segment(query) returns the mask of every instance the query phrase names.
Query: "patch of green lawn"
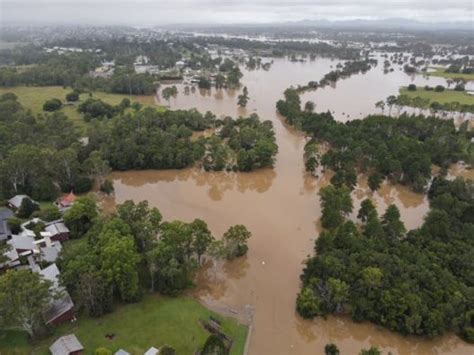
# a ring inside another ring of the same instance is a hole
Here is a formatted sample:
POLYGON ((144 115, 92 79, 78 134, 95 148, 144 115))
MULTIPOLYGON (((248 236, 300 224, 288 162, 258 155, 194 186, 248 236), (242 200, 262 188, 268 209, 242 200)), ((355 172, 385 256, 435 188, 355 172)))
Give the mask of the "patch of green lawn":
POLYGON ((446 78, 455 79, 459 78, 468 81, 474 80, 474 74, 453 73, 450 73, 446 72, 444 68, 432 68, 436 70, 435 71, 426 73, 429 75, 446 78))
POLYGON ((223 332, 234 339, 231 355, 243 354, 247 332, 247 327, 240 324, 234 319, 222 317, 207 309, 196 301, 187 297, 170 298, 153 295, 148 295, 139 303, 125 305, 118 307, 115 311, 100 318, 90 318, 80 317, 77 322, 60 326, 54 330, 54 334, 48 338, 36 344, 30 344, 24 333, 10 331, 0 337, 0 344, 1 354, 24 354, 28 353, 41 354, 48 354, 48 348, 59 336, 74 333, 85 348, 85 354, 92 354, 97 347, 105 347, 114 352, 121 348, 133 354, 142 354, 152 346, 158 348, 166 344, 175 348, 177 354, 192 354, 203 345, 209 334, 199 323, 199 319, 208 320, 211 315, 221 319, 223 332), (115 334, 112 340, 105 337, 106 334, 115 334))
POLYGON ((465 91, 461 91, 449 90, 447 89, 442 92, 437 92, 433 90, 429 91, 424 90, 424 88, 420 87, 415 91, 409 91, 406 87, 402 87, 399 91, 401 95, 405 95, 411 98, 419 97, 430 100, 430 103, 436 101, 442 104, 453 102, 458 102, 461 104, 474 105, 474 95, 468 95, 465 91))
MULTIPOLYGON (((42 108, 45 101, 54 98, 60 99, 64 103, 66 94, 71 92, 72 88, 64 88, 59 86, 45 87, 21 86, 15 87, 0 87, 0 94, 11 92, 17 95, 20 103, 26 108, 31 110, 34 114, 45 113, 42 108)), ((80 129, 85 129, 87 124, 83 119, 81 114, 77 110, 77 106, 82 102, 89 98, 89 94, 85 93, 80 95, 80 100, 72 105, 65 105, 59 110, 67 115, 80 129)), ((125 98, 130 98, 130 95, 114 94, 96 91, 92 93, 92 97, 100 99, 112 105, 117 105, 125 98)), ((131 96, 131 102, 137 101, 144 105, 153 106, 157 108, 162 108, 155 104, 154 96, 150 95, 144 96, 131 96)))

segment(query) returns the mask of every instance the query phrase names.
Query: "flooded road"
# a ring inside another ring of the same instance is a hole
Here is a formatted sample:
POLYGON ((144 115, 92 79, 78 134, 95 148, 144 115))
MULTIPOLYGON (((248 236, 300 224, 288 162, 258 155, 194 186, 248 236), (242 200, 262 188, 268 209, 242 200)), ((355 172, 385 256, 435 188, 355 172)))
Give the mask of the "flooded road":
MULTIPOLYGON (((196 107, 200 111, 211 111, 219 115, 237 116, 257 112, 261 118, 273 120, 279 148, 275 168, 246 173, 206 172, 194 169, 160 171, 116 172, 112 174, 116 195, 105 202, 107 208, 131 198, 136 201, 148 200, 150 205, 158 207, 166 220, 179 219, 190 222, 196 217, 205 220, 216 237, 220 237, 231 225, 244 223, 253 234, 249 242, 249 252, 246 257, 229 263, 207 264, 199 275, 194 295, 209 304, 222 304, 238 309, 250 304, 255 310, 249 354, 265 355, 292 354, 322 354, 325 344, 335 342, 343 354, 356 354, 362 349, 373 345, 393 354, 473 354, 474 348, 451 334, 433 341, 400 336, 367 323, 357 324, 345 317, 332 317, 307 322, 296 315, 295 301, 299 288, 299 277, 305 257, 311 253, 320 229, 319 222, 320 208, 317 192, 330 181, 330 173, 322 173, 317 179, 304 172, 303 148, 307 138, 285 125, 275 111, 275 104, 287 87, 318 79, 337 65, 337 61, 319 59, 314 62, 294 63, 282 59, 275 61, 270 71, 244 71, 243 85, 248 86, 250 99, 247 109, 239 109, 236 104, 238 92, 232 91, 203 91, 184 95, 180 85, 178 97, 171 100, 171 109, 196 107)), ((428 207, 427 199, 403 187, 384 184, 375 194, 368 192, 366 179, 360 175, 358 185, 353 194, 355 215, 362 199, 372 195, 381 213, 389 203, 395 203, 400 209, 402 217, 408 228, 415 228, 421 224, 428 207)), ((356 116, 357 111, 366 110, 375 103, 357 105, 347 104, 349 89, 341 97, 336 90, 328 89, 334 96, 314 92, 307 95, 327 95, 339 107, 337 118, 342 120, 342 110, 356 116)), ((351 85, 350 80, 364 81, 361 75, 339 82, 337 86, 351 85)), ((315 99, 318 110, 326 106, 325 98, 315 99)), ((412 80, 403 73, 395 73, 403 76, 405 85, 412 80)), ((373 90, 374 83, 365 83, 363 88, 373 90)), ((383 76, 372 78, 384 86, 383 76)), ((383 90, 373 96, 382 95, 378 100, 388 96, 383 90)), ((353 85, 354 95, 362 90, 353 85)), ((359 100, 373 100, 368 98, 357 96, 359 100)))

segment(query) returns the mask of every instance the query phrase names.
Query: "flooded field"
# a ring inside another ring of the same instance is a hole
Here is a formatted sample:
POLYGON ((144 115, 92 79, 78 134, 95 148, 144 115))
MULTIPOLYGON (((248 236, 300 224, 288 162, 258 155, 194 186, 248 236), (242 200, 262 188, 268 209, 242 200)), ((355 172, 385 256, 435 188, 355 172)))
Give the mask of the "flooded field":
MULTIPOLYGON (((196 169, 112 173, 116 195, 104 201, 106 208, 129 199, 137 201, 148 200, 151 205, 159 208, 165 219, 180 219, 188 221, 198 218, 205 220, 214 234, 219 238, 232 224, 245 224, 253 234, 249 244, 249 253, 247 257, 229 263, 207 264, 199 275, 194 295, 208 304, 224 305, 237 309, 250 305, 255 309, 249 353, 259 355, 276 354, 321 354, 326 343, 335 342, 343 354, 356 354, 364 347, 377 346, 386 353, 401 354, 473 354, 474 348, 452 334, 433 340, 406 337, 381 329, 370 323, 357 324, 345 317, 332 317, 307 322, 296 315, 295 302, 303 260, 312 253, 314 242, 319 232, 320 205, 317 193, 330 180, 330 173, 323 173, 317 178, 305 174, 302 156, 306 137, 285 125, 275 110, 275 104, 287 87, 319 79, 339 62, 324 59, 303 63, 292 63, 284 59, 274 61, 270 71, 244 71, 243 85, 247 85, 251 99, 246 109, 237 108, 237 91, 198 91, 185 96, 182 85, 178 85, 179 95, 170 101, 171 109, 196 107, 200 111, 211 111, 219 115, 237 116, 257 112, 261 118, 273 121, 279 148, 275 168, 249 173, 204 172, 196 169)), ((336 87, 305 93, 303 100, 315 100, 317 110, 332 110, 338 120, 357 118, 376 112, 374 103, 398 92, 398 87, 413 82, 419 85, 446 84, 442 78, 411 78, 399 70, 384 76, 380 65, 365 75, 357 75, 337 83, 336 87)), ((403 187, 384 184, 377 193, 368 192, 366 178, 360 175, 358 185, 353 194, 355 215, 361 201, 371 195, 381 213, 388 204, 396 203, 408 229, 419 227, 429 207, 426 198, 403 187)), ((472 171, 465 171, 458 167, 450 173, 474 177, 472 171)))

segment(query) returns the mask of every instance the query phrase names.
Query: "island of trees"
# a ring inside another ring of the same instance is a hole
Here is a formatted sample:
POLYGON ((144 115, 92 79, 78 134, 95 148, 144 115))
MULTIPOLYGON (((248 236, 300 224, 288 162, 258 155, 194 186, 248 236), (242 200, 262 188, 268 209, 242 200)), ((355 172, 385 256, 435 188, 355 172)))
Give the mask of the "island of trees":
POLYGON ((467 129, 467 122, 457 129, 452 120, 431 117, 402 115, 396 118, 379 115, 370 116, 361 120, 353 120, 345 123, 337 122, 330 113, 316 113, 311 110, 301 110, 300 97, 295 89, 290 88, 285 91, 285 99, 277 101, 277 109, 293 125, 300 128, 311 136, 305 155, 307 170, 313 172, 319 165, 337 172, 331 181, 336 185, 344 184, 352 189, 355 185, 357 172, 366 172, 369 176, 369 185, 372 190, 377 190, 384 179, 408 185, 420 192, 425 190, 431 177, 431 168, 434 163, 445 170, 451 164, 461 160, 473 163, 474 157, 470 141, 473 133, 467 129), (318 146, 325 142, 330 148, 323 154, 319 154, 318 146))
POLYGON ((343 313, 350 314, 355 321, 369 320, 400 333, 433 337, 452 330, 470 342, 474 342, 473 280, 472 276, 474 247, 474 184, 461 178, 451 181, 435 177, 428 193, 431 208, 420 228, 407 232, 395 205, 390 205, 382 216, 378 215, 372 201, 368 199, 363 201, 357 216, 358 223, 346 218, 353 208, 349 189, 344 185, 340 187, 330 185, 320 190, 322 209, 321 223, 325 229, 316 241, 315 255, 307 259, 301 279, 303 285, 297 299, 297 311, 305 318, 343 313))

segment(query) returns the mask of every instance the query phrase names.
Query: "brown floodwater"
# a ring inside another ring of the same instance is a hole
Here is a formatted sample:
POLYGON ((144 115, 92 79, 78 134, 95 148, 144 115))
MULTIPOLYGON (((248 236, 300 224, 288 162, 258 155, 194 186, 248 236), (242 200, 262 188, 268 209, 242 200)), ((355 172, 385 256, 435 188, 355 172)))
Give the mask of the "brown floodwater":
MULTIPOLYGON (((234 116, 257 112, 261 118, 273 120, 279 151, 274 168, 248 173, 205 172, 195 168, 180 170, 117 172, 112 173, 115 189, 114 196, 104 200, 104 208, 109 208, 128 199, 149 201, 150 205, 158 207, 166 220, 178 219, 188 221, 198 218, 205 220, 214 234, 219 237, 233 224, 245 224, 253 234, 249 242, 249 252, 247 256, 232 262, 207 263, 198 276, 193 295, 210 306, 226 306, 238 311, 249 305, 254 309, 253 325, 250 343, 250 353, 259 355, 296 354, 322 354, 325 343, 335 342, 343 354, 356 354, 362 349, 373 345, 393 354, 473 354, 474 348, 453 335, 448 335, 432 340, 401 336, 369 323, 355 323, 347 317, 334 317, 305 321, 295 314, 295 300, 300 286, 299 277, 304 259, 313 252, 314 240, 318 237, 320 210, 318 191, 330 181, 330 172, 320 172, 318 178, 305 174, 302 157, 306 137, 284 124, 281 117, 275 112, 275 103, 282 95, 284 89, 291 85, 303 84, 310 80, 317 80, 334 68, 337 62, 325 59, 304 63, 291 63, 283 59, 275 61, 270 71, 244 71, 243 84, 248 87, 251 99, 246 110, 237 108, 237 91, 198 91, 185 96, 182 85, 178 85, 179 95, 170 102, 172 108, 196 108, 201 111, 209 110, 217 114, 234 116)), ((378 76, 355 76, 338 83, 336 90, 328 89, 328 93, 309 93, 324 96, 315 100, 318 108, 327 108, 331 101, 339 119, 343 119, 342 111, 357 117, 359 110, 363 114, 376 111, 372 108, 374 102, 396 92, 398 87, 379 92, 375 84, 384 86, 386 82, 380 67, 378 76), (339 86, 353 87, 339 94, 339 86), (351 93, 361 104, 353 103, 351 93), (363 86, 351 85, 352 79, 363 86)), ((381 213, 390 203, 395 203, 400 209, 403 220, 408 228, 417 228, 428 210, 427 198, 404 187, 384 184, 377 193, 368 192, 366 178, 361 176, 353 195, 355 212, 364 198, 372 197, 381 213)), ((394 73, 405 85, 413 80, 402 73, 394 73)))

